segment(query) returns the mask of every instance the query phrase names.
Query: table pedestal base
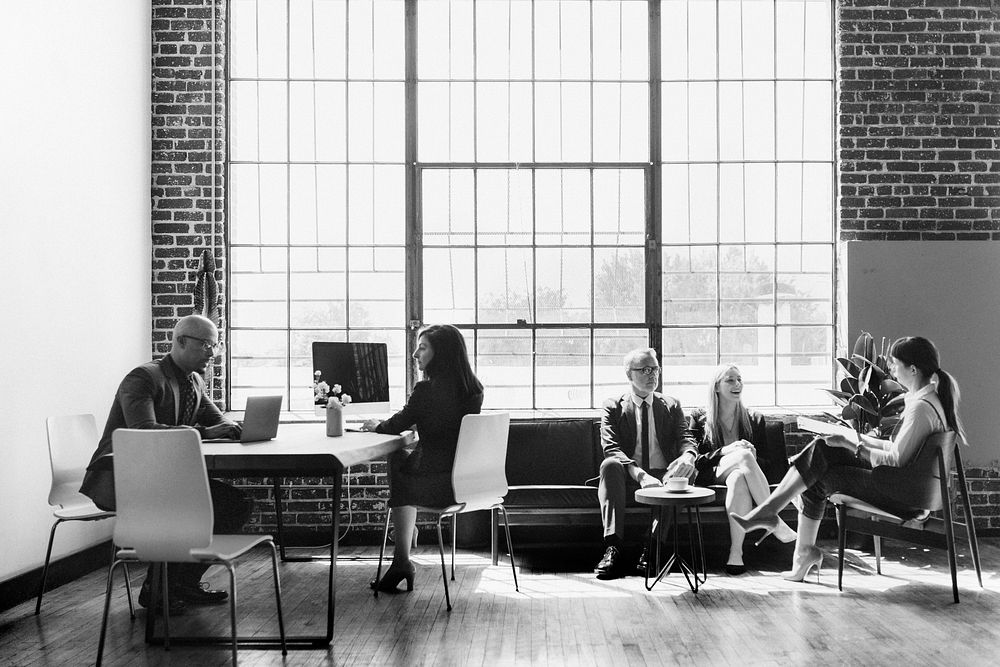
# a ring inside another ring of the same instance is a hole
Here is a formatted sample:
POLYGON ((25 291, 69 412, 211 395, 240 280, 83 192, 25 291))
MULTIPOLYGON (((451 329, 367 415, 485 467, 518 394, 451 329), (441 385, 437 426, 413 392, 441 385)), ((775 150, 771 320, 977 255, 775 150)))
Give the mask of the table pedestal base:
POLYGON ((700 585, 707 581, 707 570, 705 561, 699 510, 698 506, 687 506, 688 531, 691 550, 691 559, 697 564, 700 556, 701 573, 694 569, 679 553, 679 525, 677 516, 678 506, 670 506, 671 519, 665 530, 673 529, 673 552, 663 566, 658 571, 654 579, 650 582, 651 561, 653 554, 653 543, 655 539, 655 561, 657 568, 662 561, 661 556, 663 516, 663 506, 657 506, 657 516, 653 521, 648 542, 644 584, 647 591, 652 590, 655 585, 675 567, 683 574, 691 590, 697 594, 700 585), (694 535, 695 531, 697 535, 697 547, 699 554, 694 554, 695 546, 694 535), (697 530, 693 530, 692 519, 693 508, 697 530))

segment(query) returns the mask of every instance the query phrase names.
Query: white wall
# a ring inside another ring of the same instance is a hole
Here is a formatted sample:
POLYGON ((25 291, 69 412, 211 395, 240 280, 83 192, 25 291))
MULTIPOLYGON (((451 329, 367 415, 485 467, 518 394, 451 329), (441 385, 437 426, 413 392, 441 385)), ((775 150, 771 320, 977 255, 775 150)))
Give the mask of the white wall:
POLYGON ((996 466, 1000 455, 1000 421, 996 417, 996 388, 1000 369, 1000 243, 993 241, 935 241, 931 242, 852 242, 847 244, 848 318, 848 341, 852 342, 862 329, 878 337, 923 336, 933 341, 939 349, 942 367, 956 378, 962 390, 961 411, 971 446, 964 460, 967 466, 996 466))
MULTIPOLYGON (((6 28, 0 44, 0 157, 0 424, 2 461, 0 471, 0 582, 42 565, 52 515, 46 501, 50 477, 44 421, 48 415, 82 412, 94 413, 102 429, 116 387, 127 370, 149 358, 151 349, 150 272, 150 5, 140 0, 16 0, 1 0, 0 7, 6 28)), ((54 559, 108 539, 110 522, 63 525, 57 534, 54 559)))

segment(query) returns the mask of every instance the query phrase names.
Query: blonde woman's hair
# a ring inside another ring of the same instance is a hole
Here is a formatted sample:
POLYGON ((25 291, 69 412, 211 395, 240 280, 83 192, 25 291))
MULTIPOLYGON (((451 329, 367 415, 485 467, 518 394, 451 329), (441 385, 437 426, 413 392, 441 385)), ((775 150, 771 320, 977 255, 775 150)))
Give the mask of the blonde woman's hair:
MULTIPOLYGON (((739 367, 731 363, 726 363, 718 366, 715 371, 711 382, 708 388, 708 399, 706 403, 706 417, 705 430, 706 438, 719 446, 724 446, 721 420, 719 418, 719 407, 718 384, 730 370, 734 369, 739 373, 739 367)), ((749 412, 742 402, 742 396, 737 407, 736 421, 744 433, 751 434, 751 424, 749 412)))

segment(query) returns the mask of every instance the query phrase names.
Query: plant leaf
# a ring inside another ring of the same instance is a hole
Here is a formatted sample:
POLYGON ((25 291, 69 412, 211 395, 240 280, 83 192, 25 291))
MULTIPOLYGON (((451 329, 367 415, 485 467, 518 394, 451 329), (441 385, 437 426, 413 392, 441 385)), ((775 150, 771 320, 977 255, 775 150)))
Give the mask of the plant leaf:
POLYGON ((859 356, 871 362, 875 361, 875 351, 874 340, 870 333, 862 331, 855 342, 853 352, 854 356, 859 356))
POLYGON ((850 403, 844 407, 842 411, 842 418, 849 421, 857 419, 858 417, 857 411, 851 403, 850 403))
POLYGON ((851 403, 856 406, 869 415, 878 416, 878 411, 867 396, 862 395, 852 396, 851 403))
POLYGON ((852 395, 859 393, 858 388, 858 380, 854 378, 849 378, 842 379, 840 386, 842 392, 848 393, 852 395))
POLYGON ((838 357, 837 361, 840 365, 843 371, 850 377, 857 378, 861 369, 858 365, 846 358, 838 357))
POLYGON ((861 374, 859 381, 859 389, 858 393, 863 394, 869 393, 869 383, 872 373, 870 365, 865 367, 861 374))
POLYGON ((896 381, 889 378, 884 378, 878 387, 883 393, 901 394, 906 391, 904 387, 896 381))

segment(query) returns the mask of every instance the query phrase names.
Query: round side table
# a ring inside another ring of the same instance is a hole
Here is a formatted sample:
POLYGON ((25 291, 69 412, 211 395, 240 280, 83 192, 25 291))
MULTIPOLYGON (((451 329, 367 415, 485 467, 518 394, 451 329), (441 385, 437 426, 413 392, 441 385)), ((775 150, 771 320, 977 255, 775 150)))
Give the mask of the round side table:
POLYGON ((714 501, 715 491, 707 488, 690 486, 685 492, 672 492, 663 487, 653 487, 635 490, 635 502, 656 508, 656 512, 650 531, 648 548, 649 558, 646 565, 645 576, 645 588, 650 591, 676 564, 678 570, 683 573, 692 591, 697 594, 700 583, 704 583, 707 578, 699 507, 714 501), (697 565, 700 558, 701 574, 680 556, 678 549, 678 526, 677 513, 680 508, 687 509, 689 541, 691 546, 691 559, 697 565), (652 547, 654 538, 656 542, 656 566, 661 563, 661 548, 663 534, 673 526, 673 552, 650 584, 650 564, 653 552, 652 547), (692 534, 692 508, 697 528, 697 547, 699 554, 695 554, 695 541, 692 534), (670 523, 663 530, 663 508, 671 508, 670 523))

